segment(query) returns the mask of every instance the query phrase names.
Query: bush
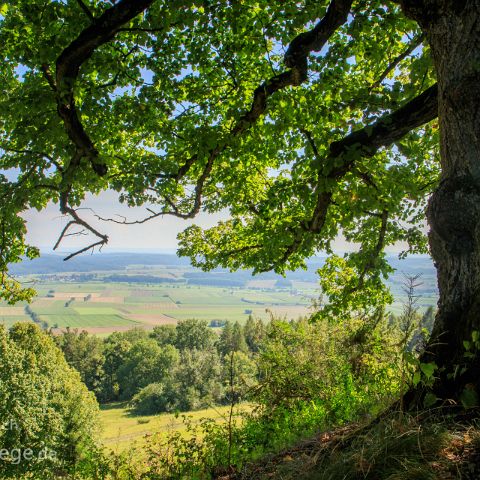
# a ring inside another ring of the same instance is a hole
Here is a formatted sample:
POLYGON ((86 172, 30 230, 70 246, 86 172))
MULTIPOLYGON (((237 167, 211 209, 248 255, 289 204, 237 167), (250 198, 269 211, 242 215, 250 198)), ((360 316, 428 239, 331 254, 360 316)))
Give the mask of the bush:
POLYGON ((80 375, 66 363, 61 351, 55 346, 51 338, 45 334, 34 324, 20 323, 13 326, 9 333, 0 325, 0 357, 3 365, 0 371, 0 444, 2 451, 2 461, 0 461, 0 478, 22 478, 27 474, 32 478, 52 479, 61 476, 66 472, 72 471, 94 444, 98 422, 97 418, 98 406, 94 396, 80 380, 80 375))
POLYGON ((142 415, 151 415, 166 411, 168 407, 168 403, 165 394, 165 388, 163 384, 159 383, 152 383, 139 391, 133 398, 130 404, 135 414, 142 415))

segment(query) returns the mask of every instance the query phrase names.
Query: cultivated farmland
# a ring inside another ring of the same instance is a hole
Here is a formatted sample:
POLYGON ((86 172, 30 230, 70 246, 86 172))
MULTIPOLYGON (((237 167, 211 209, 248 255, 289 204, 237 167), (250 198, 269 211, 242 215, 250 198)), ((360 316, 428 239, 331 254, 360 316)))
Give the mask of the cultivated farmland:
MULTIPOLYGON (((286 279, 271 273, 253 277, 251 273, 243 271, 231 273, 225 271, 201 272, 188 265, 185 261, 172 255, 101 254, 97 256, 95 267, 80 258, 73 262, 62 262, 59 256, 45 256, 27 270, 28 262, 22 263, 19 279, 33 283, 38 295, 30 305, 23 303, 13 306, 0 303, 0 324, 4 324, 7 328, 17 321, 35 321, 45 328, 51 328, 57 333, 68 328, 76 328, 98 334, 104 334, 136 328, 153 329, 156 325, 174 324, 178 321, 191 318, 205 320, 218 325, 227 320, 243 322, 251 315, 267 320, 272 315, 288 319, 293 319, 310 314, 312 301, 320 297, 317 269, 321 264, 320 259, 305 271, 300 270, 288 274, 286 279), (72 271, 64 271, 67 265, 73 266, 72 271)), ((388 280, 396 301, 389 309, 398 314, 401 310, 403 273, 421 273, 422 284, 417 291, 420 310, 436 304, 436 291, 432 266, 428 261, 418 259, 398 264, 401 268, 388 280)))
POLYGON ((250 313, 265 320, 272 314, 293 319, 308 314, 310 299, 304 295, 287 290, 280 292, 267 292, 246 288, 223 288, 208 286, 196 286, 171 284, 153 285, 126 284, 118 285, 107 284, 100 282, 70 283, 66 282, 41 280, 43 295, 38 295, 28 308, 0 306, 0 321, 8 327, 17 321, 29 321, 36 320, 57 331, 76 328, 94 333, 110 333, 136 327, 151 329, 156 325, 167 324, 174 324, 179 320, 193 318, 210 321, 234 321, 245 322, 250 313))

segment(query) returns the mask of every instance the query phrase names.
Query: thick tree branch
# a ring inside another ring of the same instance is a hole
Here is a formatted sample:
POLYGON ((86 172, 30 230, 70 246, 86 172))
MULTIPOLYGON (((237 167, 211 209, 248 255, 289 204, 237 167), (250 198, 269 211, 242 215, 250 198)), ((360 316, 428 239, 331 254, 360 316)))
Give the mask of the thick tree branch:
POLYGON ((332 0, 323 19, 311 30, 298 35, 290 44, 284 58, 284 64, 291 69, 281 73, 271 78, 258 87, 254 92, 254 97, 250 109, 237 123, 231 132, 235 135, 240 134, 250 126, 266 111, 268 98, 276 92, 289 86, 298 86, 308 79, 308 63, 307 58, 310 53, 320 51, 337 29, 346 22, 353 0, 332 0))
POLYGON ((76 0, 78 4, 82 10, 92 23, 96 22, 95 21, 95 17, 94 16, 87 6, 83 1, 84 0, 76 0))
POLYGON ((376 260, 378 259, 385 246, 385 239, 387 231, 388 221, 388 212, 385 208, 381 214, 381 223, 379 232, 377 242, 375 246, 370 254, 368 259, 364 265, 362 270, 360 274, 358 284, 355 290, 359 290, 362 289, 365 281, 365 277, 373 268, 374 270, 376 260))
MULTIPOLYGON (((373 156, 379 148, 390 145, 404 137, 410 131, 436 118, 438 114, 438 88, 435 84, 391 114, 383 116, 376 122, 350 134, 339 141, 333 142, 330 146, 331 158, 343 156, 346 164, 340 167, 339 174, 346 166, 350 166, 355 155, 366 156, 373 156)), ((337 175, 337 170, 332 170, 332 174, 337 175)))
MULTIPOLYGON (((438 88, 436 84, 394 112, 381 118, 376 122, 348 135, 341 140, 334 142, 330 145, 330 154, 327 161, 334 166, 327 175, 319 175, 319 179, 327 178, 333 180, 339 180, 348 172, 356 161, 363 157, 373 156, 381 147, 388 146, 399 140, 412 130, 436 118, 438 114, 438 88), (339 165, 338 159, 343 160, 339 165)), ((332 199, 332 192, 319 191, 316 206, 312 217, 306 226, 306 230, 315 233, 319 233, 323 227, 327 211, 332 199)))
POLYGON ((44 76, 53 92, 57 92, 55 81, 51 73, 49 65, 45 64, 42 64, 41 67, 42 73, 43 71, 44 76))
MULTIPOLYGON (((268 98, 278 91, 291 86, 298 86, 307 80, 308 68, 307 58, 310 53, 321 50, 328 40, 339 27, 346 22, 353 0, 332 0, 323 19, 311 30, 298 35, 290 44, 284 59, 285 65, 290 69, 270 78, 255 89, 250 109, 236 122, 230 132, 234 137, 240 135, 257 121, 266 111, 268 98)), ((179 169, 176 175, 171 176, 178 181, 186 175, 198 158, 196 154, 190 157, 179 169)), ((228 144, 215 147, 217 155, 221 153, 227 148, 228 144)))
POLYGON ((290 44, 283 60, 288 67, 300 70, 305 68, 305 61, 311 52, 319 52, 324 46, 333 33, 343 24, 346 22, 353 2, 352 0, 332 0, 327 10, 325 17, 311 30, 298 35, 290 44))
POLYGON ((106 165, 98 160, 98 152, 89 136, 84 129, 76 109, 74 94, 74 89, 81 65, 89 59, 97 48, 111 40, 122 27, 152 4, 154 0, 121 0, 96 19, 81 0, 76 1, 93 23, 85 28, 80 33, 62 52, 56 61, 56 73, 54 79, 50 72, 48 65, 41 65, 44 75, 56 96, 58 114, 63 121, 67 135, 75 147, 75 151, 67 167, 61 171, 63 180, 61 188, 60 209, 62 213, 70 215, 72 219, 62 231, 54 249, 58 247, 72 225, 80 225, 100 239, 89 246, 67 256, 64 261, 97 246, 102 246, 108 242, 108 236, 101 233, 79 217, 75 209, 69 207, 69 197, 75 172, 84 157, 89 160, 94 171, 101 176, 105 175, 107 171, 106 165))
MULTIPOLYGON (((328 173, 319 172, 318 179, 320 185, 324 179, 333 180, 335 184, 351 169, 355 162, 364 157, 371 157, 377 152, 379 148, 391 145, 405 136, 410 131, 436 118, 438 114, 438 89, 436 84, 394 112, 384 116, 374 123, 352 133, 330 145, 330 154, 325 163, 333 166, 328 173)), ((333 188, 327 191, 317 186, 317 199, 311 218, 294 230, 294 240, 285 249, 284 254, 279 261, 275 262, 270 269, 282 264, 301 247, 305 234, 318 234, 322 231, 333 196, 333 188)))
MULTIPOLYGON (((74 85, 79 73, 80 66, 90 58, 97 48, 111 40, 124 24, 131 20, 147 8, 155 0, 122 0, 107 10, 93 23, 87 27, 65 48, 56 61, 56 69, 55 84, 57 96, 57 108, 59 115, 62 119, 68 136, 75 146, 78 153, 72 158, 71 169, 77 168, 81 159, 85 157, 89 159, 95 172, 99 175, 105 175, 107 170, 106 165, 98 161, 98 153, 92 141, 84 129, 77 112, 74 97, 74 85)), ((44 73, 48 72, 48 67, 44 67, 44 73)))
POLYGON ((442 2, 438 2, 437 0, 392 0, 401 6, 403 11, 407 17, 411 18, 415 20, 421 25, 426 22, 430 18, 435 18, 442 2))

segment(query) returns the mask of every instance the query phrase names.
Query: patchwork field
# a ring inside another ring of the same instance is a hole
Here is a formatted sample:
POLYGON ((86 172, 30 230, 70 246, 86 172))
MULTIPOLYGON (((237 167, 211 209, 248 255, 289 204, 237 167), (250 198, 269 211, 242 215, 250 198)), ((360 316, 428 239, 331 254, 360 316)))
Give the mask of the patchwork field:
MULTIPOLYGON (((299 271, 288 274, 286 278, 269 275, 254 277, 245 272, 228 273, 224 271, 207 273, 199 271, 184 263, 174 256, 161 256, 165 263, 154 264, 155 256, 122 255, 98 255, 94 267, 84 271, 63 272, 65 263, 53 256, 44 259, 49 272, 56 271, 60 273, 48 273, 28 274, 23 277, 24 281, 32 282, 39 294, 29 306, 23 302, 13 307, 0 302, 0 324, 4 324, 7 328, 17 321, 34 321, 47 328, 53 328, 57 334, 68 327, 103 335, 116 331, 123 331, 136 327, 152 329, 157 325, 174 324, 180 320, 193 318, 218 323, 226 320, 244 322, 250 314, 265 320, 273 316, 289 319, 293 319, 310 314, 312 301, 321 295, 316 270, 321 263, 314 264, 308 272, 299 271), (135 262, 141 258, 152 263, 135 262)), ((436 304, 435 274, 430 261, 420 258, 395 265, 397 270, 388 281, 395 299, 389 310, 397 314, 402 312, 402 302, 405 297, 404 286, 406 275, 422 274, 416 291, 420 311, 436 304)))
POLYGON ((40 293, 29 306, 0 306, 0 321, 8 327, 15 323, 16 317, 20 321, 37 321, 59 332, 67 328, 85 330, 91 333, 104 334, 136 327, 151 329, 156 325, 174 324, 178 321, 191 318, 209 321, 234 321, 245 322, 250 314, 266 320, 272 315, 289 318, 296 318, 309 313, 310 297, 288 289, 280 290, 232 287, 228 288, 182 284, 183 285, 163 283, 159 285, 128 283, 117 284, 102 282, 43 282, 38 284, 40 293))
POLYGON ((7 315, 0 315, 0 325, 7 327, 5 328, 9 328, 16 323, 23 322, 29 322, 31 321, 30 317, 22 315, 15 315, 11 316, 7 315))

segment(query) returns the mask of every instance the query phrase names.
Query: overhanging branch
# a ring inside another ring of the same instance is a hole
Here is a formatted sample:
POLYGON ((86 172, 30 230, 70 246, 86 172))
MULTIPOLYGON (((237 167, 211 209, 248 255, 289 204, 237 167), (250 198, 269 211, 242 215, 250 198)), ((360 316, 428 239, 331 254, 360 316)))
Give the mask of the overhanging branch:
MULTIPOLYGON (((57 112, 62 119, 68 136, 75 146, 77 151, 70 164, 72 169, 77 168, 82 158, 88 158, 95 172, 101 176, 105 175, 107 170, 106 165, 98 161, 98 152, 89 136, 85 131, 77 112, 74 97, 74 87, 81 65, 90 58, 97 48, 111 40, 124 24, 131 20, 152 4, 154 0, 122 0, 107 10, 90 25, 83 30, 61 53, 56 62, 55 84, 51 78, 48 82, 55 91, 57 99, 57 112)), ((48 71, 48 66, 43 66, 44 73, 48 71)))
MULTIPOLYGON (((299 86, 307 80, 308 74, 308 63, 307 58, 310 53, 319 51, 338 28, 347 21, 348 16, 353 0, 332 0, 323 19, 311 30, 300 34, 291 41, 284 59, 285 65, 290 69, 272 77, 257 87, 254 92, 250 109, 240 117, 229 133, 234 137, 243 133, 257 121, 267 110, 267 100, 276 92, 291 86, 299 86)), ((184 177, 198 158, 195 153, 180 167, 177 173, 171 176, 177 181, 184 177)), ((217 152, 216 157, 228 147, 227 141, 222 146, 218 145, 214 148, 217 152)))
POLYGON ((391 114, 385 115, 372 124, 350 134, 341 140, 334 142, 330 145, 331 158, 337 158, 343 156, 345 160, 338 173, 333 169, 332 175, 338 175, 346 165, 350 165, 353 160, 348 158, 360 153, 360 156, 372 156, 382 147, 391 145, 405 136, 408 132, 425 124, 436 118, 438 114, 438 86, 435 84, 391 114))
POLYGON ((284 253, 280 260, 272 264, 270 270, 274 268, 285 261, 302 246, 305 234, 317 234, 321 233, 327 217, 328 210, 332 202, 334 187, 327 190, 321 188, 322 180, 327 179, 333 181, 334 185, 339 182, 358 160, 364 157, 371 157, 382 147, 389 146, 404 137, 408 132, 425 124, 436 118, 438 114, 438 88, 435 84, 394 112, 384 116, 372 124, 353 132, 342 139, 330 144, 330 154, 323 164, 335 165, 326 174, 319 170, 315 206, 311 217, 294 230, 294 240, 285 248, 284 253))
POLYGON ((98 159, 98 152, 89 136, 84 129, 77 112, 74 95, 74 89, 81 65, 89 59, 97 48, 110 41, 123 26, 151 5, 154 0, 121 0, 96 19, 86 6, 81 0, 76 1, 92 23, 84 29, 80 33, 62 52, 56 60, 56 66, 55 79, 51 73, 48 65, 41 65, 43 73, 55 95, 57 104, 57 111, 64 124, 67 135, 75 147, 75 151, 67 167, 61 170, 62 180, 60 202, 60 209, 62 213, 70 215, 72 219, 62 231, 54 249, 58 247, 70 227, 76 225, 83 227, 100 239, 89 246, 67 256, 65 261, 81 253, 97 246, 101 247, 108 242, 108 236, 101 233, 81 218, 75 210, 69 204, 69 196, 72 189, 73 177, 83 158, 88 159, 95 173, 102 177, 107 171, 107 166, 98 159))
POLYGON ((268 98, 278 91, 290 86, 299 86, 308 79, 308 62, 307 58, 310 53, 320 51, 337 29, 346 22, 353 0, 332 0, 323 19, 311 30, 303 33, 294 38, 288 48, 284 58, 284 63, 290 69, 271 78, 258 87, 254 92, 254 97, 250 109, 237 123, 232 130, 233 135, 238 135, 249 127, 266 111, 268 98))

